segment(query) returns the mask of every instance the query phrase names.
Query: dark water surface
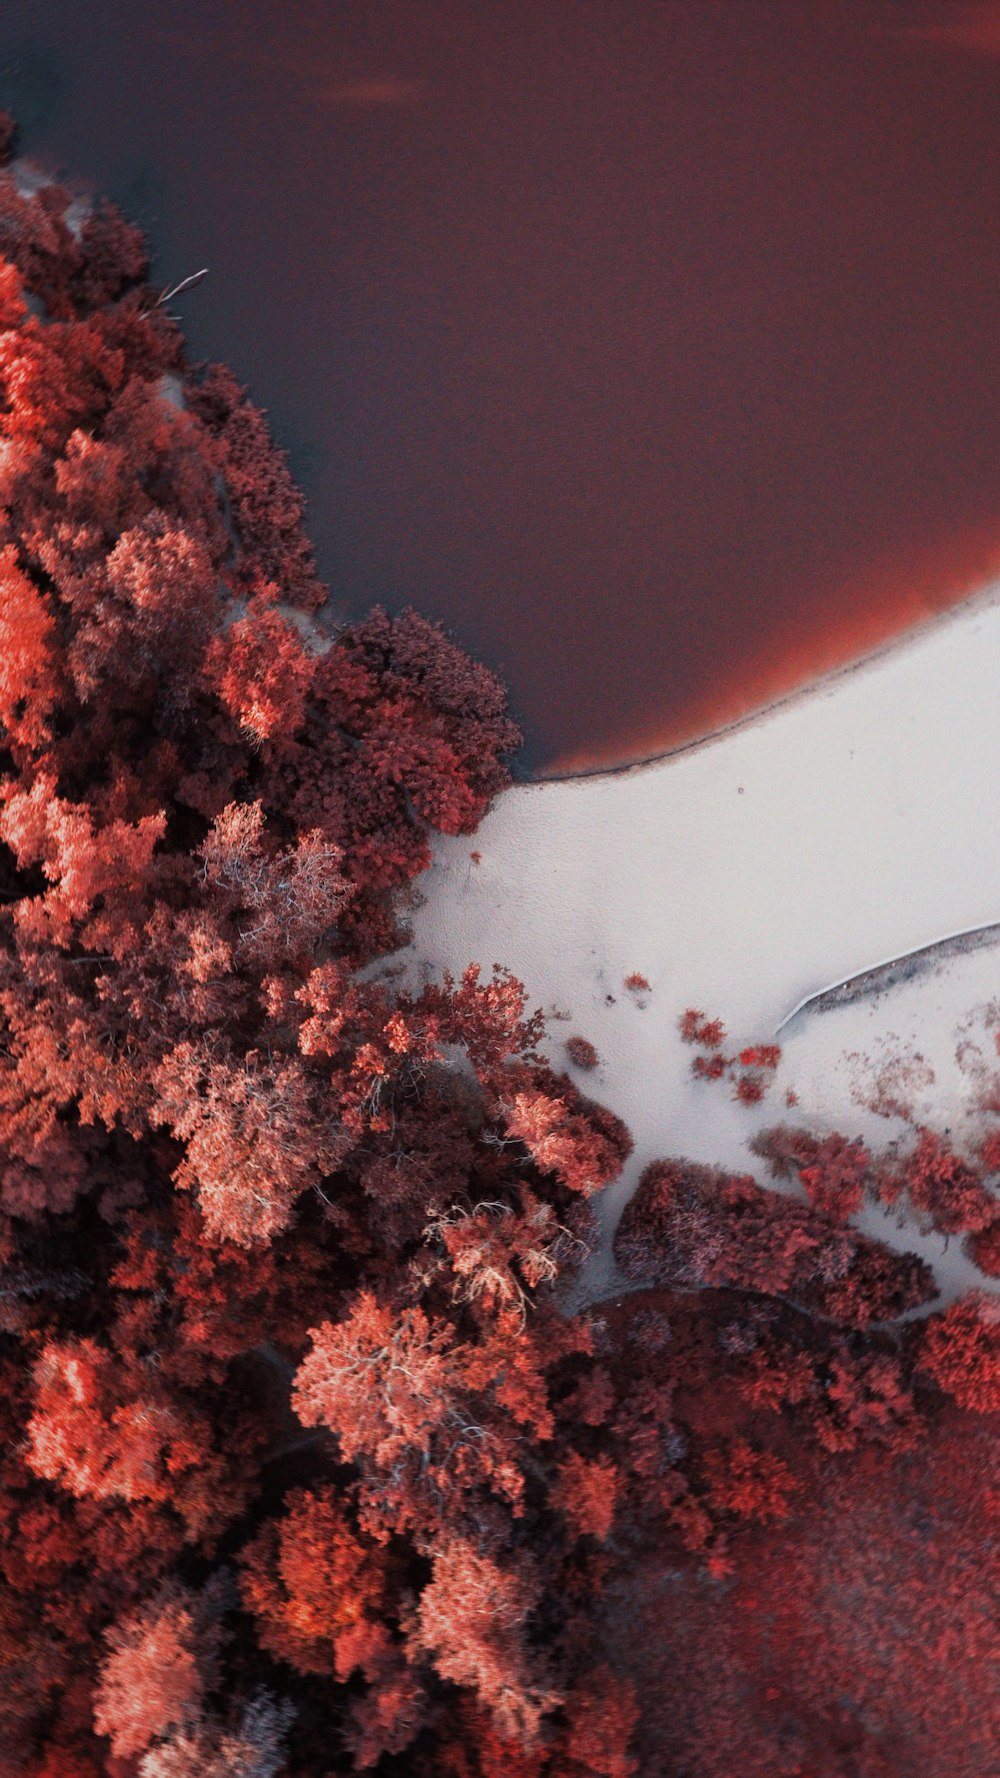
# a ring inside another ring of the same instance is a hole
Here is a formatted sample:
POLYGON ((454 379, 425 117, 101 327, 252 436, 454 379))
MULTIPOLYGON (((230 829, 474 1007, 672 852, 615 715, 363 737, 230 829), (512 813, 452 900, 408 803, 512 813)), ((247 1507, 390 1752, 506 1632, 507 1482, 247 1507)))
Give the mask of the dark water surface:
POLYGON ((164 283, 209 264, 211 277, 179 304, 195 354, 226 358, 270 413, 310 499, 311 529, 334 597, 345 610, 411 601, 440 618, 509 678, 533 765, 617 759, 702 732, 943 606, 1000 563, 1000 5, 944 0, 393 0, 5 0, 0 10, 0 95, 20 113, 26 150, 108 192, 150 229, 164 283))

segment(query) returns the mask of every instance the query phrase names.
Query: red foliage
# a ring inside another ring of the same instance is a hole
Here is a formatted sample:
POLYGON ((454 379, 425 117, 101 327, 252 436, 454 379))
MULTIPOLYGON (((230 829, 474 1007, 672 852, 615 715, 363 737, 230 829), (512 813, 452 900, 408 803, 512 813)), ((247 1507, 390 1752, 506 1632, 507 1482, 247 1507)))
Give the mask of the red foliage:
POLYGON ((612 1380, 632 1411, 639 1391, 656 1392, 644 1418, 651 1437, 619 1444, 630 1470, 613 1533, 622 1557, 594 1609, 599 1635, 642 1701, 634 1746, 643 1771, 687 1771, 695 1778, 772 1778, 775 1772, 841 1778, 861 1772, 904 1778, 913 1771, 968 1778, 988 1764, 998 1723, 981 1664, 992 1643, 994 1575, 988 1555, 995 1505, 988 1451, 992 1428, 946 1403, 919 1372, 920 1327, 846 1334, 827 1323, 738 1291, 682 1290, 627 1296, 608 1310, 612 1380), (632 1337, 632 1327, 654 1314, 669 1317, 673 1338, 653 1351, 632 1337))
POLYGON ((753 1180, 680 1161, 666 1161, 649 1166, 622 1217, 615 1242, 616 1258, 629 1279, 648 1284, 680 1282, 695 1286, 732 1286, 786 1298, 853 1325, 893 1318, 934 1296, 933 1280, 928 1267, 914 1255, 900 1255, 852 1230, 840 1228, 824 1213, 758 1186, 753 1180))
POLYGON ((287 1495, 282 1519, 268 1522, 241 1554, 241 1592, 245 1607, 256 1618, 261 1646, 306 1674, 333 1675, 344 1683, 360 1668, 370 1680, 384 1665, 389 1642, 386 1626, 386 1560, 376 1545, 358 1536, 345 1505, 335 1489, 328 1486, 315 1493, 298 1489, 287 1495))
POLYGON ((593 1044, 583 1036, 573 1035, 567 1041, 565 1047, 570 1060, 577 1067, 586 1070, 593 1070, 599 1064, 599 1056, 593 1044))
POLYGON ((566 1350, 566 1336, 549 1321, 540 1328, 511 1312, 509 1305, 480 1293, 471 1298, 485 1320, 476 1338, 460 1338, 453 1323, 441 1317, 433 1321, 423 1310, 378 1302, 371 1293, 362 1291, 339 1324, 324 1323, 311 1334, 312 1347, 297 1372, 292 1405, 304 1426, 322 1426, 334 1433, 341 1456, 353 1464, 360 1478, 361 1521, 375 1537, 387 1534, 386 1475, 393 1475, 390 1524, 425 1535, 448 1525, 478 1524, 481 1513, 492 1516, 499 1501, 518 1519, 525 1513, 525 1469, 532 1444, 553 1436, 554 1422, 546 1370, 566 1350), (490 1309, 500 1318, 494 1328, 490 1309))
POLYGON ((275 609, 273 589, 270 596, 259 592, 248 603, 246 616, 234 621, 223 634, 215 634, 205 656, 205 671, 209 683, 214 685, 226 710, 254 742, 262 743, 274 734, 297 731, 304 722, 306 698, 313 671, 313 662, 303 651, 299 634, 289 619, 275 609))
POLYGON ((151 1603, 120 1625, 113 1626, 106 1635, 109 1649, 94 1696, 94 1722, 97 1733, 110 1738, 113 1753, 120 1758, 142 1752, 158 1739, 173 1731, 195 1728, 202 1713, 206 1684, 212 1678, 214 1639, 197 1620, 197 1602, 180 1594, 151 1603))
POLYGON ((303 529, 304 500, 293 482, 284 457, 270 438, 263 412, 253 406, 226 367, 214 364, 188 393, 191 408, 205 426, 212 458, 224 479, 233 520, 240 542, 239 589, 252 594, 278 586, 285 602, 311 612, 323 602, 324 592, 317 579, 312 551, 303 529))
MULTIPOLYGON (((632 1778, 637 1735, 649 1770, 844 1775, 823 1753, 832 1695, 857 1683, 841 1651, 787 1740, 766 1697, 759 1746, 741 1730, 739 1687, 692 1739, 687 1698, 651 1748, 643 1674, 612 1623, 649 1519, 673 1563, 666 1592, 694 1616, 724 1589, 774 1584, 780 1622, 791 1609, 783 1575, 767 1576, 767 1539, 789 1538, 791 1571, 823 1464, 847 1466, 869 1515, 883 1510, 871 1480, 959 1412, 995 1402, 992 1312, 973 1298, 901 1336, 867 1330, 929 1299, 927 1268, 843 1228, 869 1178, 861 1145, 772 1131, 771 1164, 797 1170, 811 1206, 682 1161, 649 1167, 621 1223, 616 1253, 629 1279, 676 1281, 668 1318, 655 1303, 568 1317, 555 1294, 586 1253, 590 1198, 618 1174, 631 1146, 623 1124, 542 1060, 543 1020, 505 969, 408 990, 370 965, 400 941, 400 918, 435 831, 470 834, 506 775, 504 757, 517 742, 499 683, 420 616, 374 613, 329 642, 311 623, 322 597, 289 470, 229 372, 190 370, 175 325, 148 287, 144 243, 111 208, 97 207, 74 236, 58 189, 27 197, 0 176, 0 845, 0 1738, 3 1778, 306 1778, 373 1766, 460 1778, 632 1778)), ((976 1171, 925 1131, 897 1186, 940 1228, 967 1229, 987 1259, 996 1220, 976 1171)), ((722 1023, 691 1010, 680 1023, 697 1071, 754 1100, 775 1072, 776 1045, 724 1055, 722 1023)), ((881 1737, 861 1747, 856 1770, 889 1773, 881 1737)), ((576 1067, 598 1062, 585 1038, 569 1039, 576 1067)))
POLYGON ((725 1038, 725 1026, 720 1019, 707 1019, 704 1013, 696 1009, 688 1008, 677 1021, 682 1041, 709 1050, 720 1050, 725 1038))
POLYGON ((970 1236, 966 1242, 966 1250, 975 1265, 985 1274, 990 1277, 1000 1277, 1000 1216, 983 1229, 970 1236))
POLYGON ((292 613, 321 601, 297 494, 258 414, 225 372, 189 373, 174 326, 146 289, 142 243, 109 209, 96 210, 73 240, 58 192, 25 200, 0 182, 0 236, 12 258, 0 281, 4 533, 0 541, 0 1021, 0 1250, 5 1276, 0 1363, 12 1355, 11 1486, 0 1486, 0 1657, 3 1735, 27 1771, 65 1742, 110 1775, 141 1756, 143 1778, 278 1772, 289 1731, 301 1771, 334 1757, 363 1765, 403 1750, 451 1687, 465 1688, 508 1735, 539 1738, 568 1681, 570 1648, 543 1656, 532 1613, 566 1617, 580 1531, 601 1536, 609 1523, 614 1473, 561 1429, 557 1397, 575 1400, 592 1335, 545 1305, 545 1295, 584 1251, 578 1201, 614 1176, 629 1146, 623 1126, 540 1061, 541 1021, 503 970, 406 994, 372 982, 362 966, 399 939, 391 900, 427 862, 429 830, 470 831, 506 777, 502 757, 517 741, 499 684, 421 617, 374 614, 325 648, 292 613), (216 1571, 222 1549, 239 1554, 245 1624, 239 1635, 211 1637, 183 1577, 216 1571), (266 1706, 256 1691, 262 1660, 283 1662, 288 1705, 266 1706), (294 1704, 320 1673, 336 1689, 291 1732, 294 1704), (517 1547, 530 1534, 539 1557, 526 1565, 517 1547))
POLYGON ((175 1388, 165 1388, 153 1370, 116 1358, 90 1339, 47 1343, 35 1367, 34 1408, 26 1426, 26 1463, 38 1475, 54 1481, 77 1497, 171 1505, 183 1522, 187 1539, 196 1540, 227 1522, 242 1506, 242 1490, 233 1482, 227 1484, 225 1463, 215 1449, 215 1431, 207 1414, 175 1388))
POLYGON ((674 1533, 638 1516, 631 1555, 599 1614, 602 1632, 642 1700, 636 1747, 642 1771, 684 1772, 695 1778, 886 1778, 933 1772, 935 1778, 971 1778, 990 1768, 998 1727, 995 1691, 984 1681, 994 1640, 994 1568, 986 1556, 994 1511, 989 1480, 988 1441, 955 1418, 938 1423, 920 1451, 874 1462, 870 1449, 836 1456, 794 1454, 802 1476, 783 1521, 741 1529, 727 1547, 727 1573, 721 1582, 679 1551, 674 1533))
POLYGON ((780 1125, 758 1133, 751 1142, 752 1150, 766 1159, 775 1178, 784 1179, 797 1175, 813 1205, 836 1221, 845 1222, 860 1209, 872 1180, 871 1156, 860 1141, 851 1141, 835 1132, 820 1140, 804 1129, 780 1125))
POLYGON ((981 1144, 979 1150, 979 1158, 983 1170, 988 1173, 994 1173, 1000 1171, 1000 1131, 993 1131, 981 1144))
POLYGON ((601 1541, 606 1540, 611 1530, 619 1487, 619 1477, 614 1464, 604 1455, 591 1461, 572 1450, 560 1470, 558 1481, 552 1493, 552 1503, 563 1515, 575 1534, 592 1536, 601 1541))
POLYGON ((781 1051, 780 1047, 776 1045, 758 1045, 745 1048, 739 1052, 738 1060, 741 1067, 771 1070, 775 1069, 780 1061, 781 1051))
POLYGON ((1000 1306, 996 1298, 980 1293, 969 1293, 954 1303, 941 1315, 931 1317, 925 1324, 919 1359, 920 1368, 964 1408, 987 1414, 1000 1410, 1000 1306))
MULTIPOLYGON (((782 1179, 797 1176, 815 1206, 841 1222, 858 1212, 868 1194, 889 1205, 902 1201, 920 1219, 942 1234, 970 1233, 969 1251, 988 1272, 996 1242, 990 1231, 998 1226, 997 1199, 973 1164, 955 1153, 946 1138, 926 1128, 918 1129, 916 1145, 900 1158, 894 1151, 874 1162, 863 1144, 833 1133, 821 1140, 802 1128, 779 1125, 759 1133, 751 1142, 752 1149, 768 1161, 773 1176, 782 1179)), ((987 1172, 991 1169, 991 1138, 980 1149, 980 1162, 987 1172)))
POLYGON ((718 1052, 705 1055, 699 1055, 693 1058, 691 1066, 692 1072, 696 1077, 711 1081, 718 1080, 724 1076, 728 1066, 726 1058, 718 1052))
POLYGON ((778 1045, 751 1045, 732 1055, 725 1055, 722 1048, 726 1035, 724 1023, 718 1019, 708 1019, 700 1010, 689 1008, 679 1017, 678 1026, 682 1042, 699 1047, 700 1053, 692 1059, 691 1072, 697 1078, 712 1082, 727 1077, 732 1083, 732 1096, 738 1102, 748 1106, 758 1103, 765 1097, 780 1059, 781 1051, 778 1045))
POLYGON ((577 1772, 590 1774, 592 1778, 632 1778, 638 1770, 638 1761, 628 1751, 639 1713, 634 1686, 605 1663, 581 1675, 570 1701, 569 1710, 570 1728, 566 1740, 566 1754, 570 1763, 569 1768, 558 1764, 552 1778, 574 1778, 577 1772))
POLYGON ((579 1095, 565 1076, 557 1077, 543 1073, 535 1077, 511 1072, 509 1088, 499 1102, 507 1134, 521 1142, 536 1167, 544 1174, 553 1176, 565 1187, 586 1197, 592 1194, 616 1177, 633 1146, 623 1123, 612 1114, 579 1095))
POLYGON ((50 603, 18 566, 16 546, 9 544, 0 551, 0 725, 9 734, 15 734, 23 746, 37 746, 49 739, 48 717, 58 692, 53 649, 55 623, 50 603))
POLYGON ((771 1453, 755 1451, 745 1440, 734 1440, 723 1449, 709 1452, 703 1464, 708 1503, 715 1511, 730 1514, 740 1519, 763 1522, 784 1519, 789 1511, 789 1496, 795 1492, 796 1480, 785 1464, 771 1453))
POLYGON ((526 1556, 500 1565, 464 1538, 452 1537, 441 1541, 433 1557, 433 1577, 421 1594, 415 1647, 429 1654, 441 1676, 475 1693, 492 1716, 497 1732, 506 1739, 530 1746, 536 1739, 544 1713, 559 1700, 546 1686, 546 1662, 538 1649, 529 1660, 526 1633, 527 1620, 538 1599, 538 1581, 526 1556))
POLYGON ((884 1202, 893 1203, 905 1196, 916 1213, 942 1234, 982 1231, 997 1218, 997 1198, 984 1186, 977 1170, 954 1152, 946 1138, 926 1128, 919 1128, 915 1148, 897 1164, 881 1168, 878 1177, 879 1192, 884 1202))

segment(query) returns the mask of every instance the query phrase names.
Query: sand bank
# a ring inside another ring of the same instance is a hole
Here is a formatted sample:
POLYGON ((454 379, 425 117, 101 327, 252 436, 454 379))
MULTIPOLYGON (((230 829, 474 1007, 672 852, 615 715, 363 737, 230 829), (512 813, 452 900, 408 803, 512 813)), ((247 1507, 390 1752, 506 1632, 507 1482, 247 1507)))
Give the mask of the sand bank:
MULTIPOLYGON (((595 1044, 601 1064, 577 1080, 629 1123, 637 1152, 601 1205, 603 1242, 586 1275, 590 1298, 617 1288, 609 1242, 622 1207, 649 1159, 674 1153, 763 1175, 746 1148, 755 1128, 785 1118, 864 1135, 880 1146, 906 1131, 901 1120, 869 1109, 891 1100, 890 1075, 926 1121, 969 1137, 983 1122, 976 1102, 996 1058, 990 1002, 1000 993, 1000 955, 994 945, 937 961, 906 983, 828 1011, 805 1011, 788 1027, 777 1081, 763 1106, 749 1110, 730 1101, 727 1087, 694 1081, 676 1018, 689 1005, 723 1018, 735 1045, 766 1041, 795 1002, 869 964, 929 944, 943 934, 1000 921, 1000 605, 997 586, 944 621, 708 743, 630 771, 512 787, 500 797, 474 838, 439 840, 414 925, 413 956, 430 971, 503 961, 549 1016, 549 1050, 561 1068, 566 1037, 579 1033, 595 1044), (648 994, 624 987, 632 971, 649 979, 648 994), (799 1095, 794 1113, 783 1102, 789 1088, 799 1095)), ((874 1212, 865 1224, 896 1245, 917 1248, 933 1261, 946 1298, 982 1280, 953 1243, 919 1236, 874 1212)))

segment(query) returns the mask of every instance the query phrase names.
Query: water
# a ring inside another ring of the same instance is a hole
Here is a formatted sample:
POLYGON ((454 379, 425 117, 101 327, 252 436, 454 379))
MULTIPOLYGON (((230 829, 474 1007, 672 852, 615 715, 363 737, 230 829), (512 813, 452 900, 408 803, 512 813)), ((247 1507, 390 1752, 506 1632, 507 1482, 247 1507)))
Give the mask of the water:
POLYGON ((440 617, 509 679, 533 768, 617 760, 688 738, 737 715, 948 604, 1000 564, 1000 5, 912 0, 661 0, 657 3, 436 0, 179 0, 146 6, 87 0, 6 0, 0 14, 0 92, 22 117, 26 150, 110 194, 149 228, 164 284, 208 264, 211 276, 179 304, 195 354, 228 359, 268 411, 306 492, 322 570, 343 609, 411 602, 440 617))

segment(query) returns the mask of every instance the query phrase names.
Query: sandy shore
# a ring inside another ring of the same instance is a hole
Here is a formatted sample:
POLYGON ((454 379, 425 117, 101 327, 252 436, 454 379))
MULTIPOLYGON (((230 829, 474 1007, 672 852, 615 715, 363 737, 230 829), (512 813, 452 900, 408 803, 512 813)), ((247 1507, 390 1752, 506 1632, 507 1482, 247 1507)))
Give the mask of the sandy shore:
MULTIPOLYGON (((628 770, 514 786, 500 797, 474 838, 439 840, 414 925, 413 959, 430 972, 501 961, 514 970, 549 1017, 549 1052, 562 1068, 566 1037, 578 1033, 595 1044, 601 1064, 576 1079, 629 1123, 637 1152, 601 1205, 603 1241, 584 1282, 590 1299, 617 1288, 609 1242, 622 1207, 649 1159, 672 1153, 761 1174, 746 1145, 757 1127, 792 1117, 821 1129, 835 1126, 881 1146, 906 1132, 902 1121, 869 1108, 892 1097, 878 1085, 897 1077, 921 1119, 971 1140, 984 1124, 977 1102, 993 1056, 991 1001, 1000 994, 1000 960, 994 945, 934 962, 914 979, 835 1008, 801 1013, 786 1033, 781 1068, 765 1105, 749 1109, 733 1103, 726 1087, 694 1081, 676 1019, 690 1005, 722 1018, 735 1045, 764 1041, 801 997, 879 961, 1000 916, 1000 589, 996 584, 941 620, 705 742, 628 770), (649 993, 624 987, 632 971, 649 979, 649 993), (799 1096, 793 1113, 784 1104, 789 1089, 799 1096)), ((958 1248, 869 1212, 864 1226, 931 1259, 946 1299, 982 1280, 958 1248)))

